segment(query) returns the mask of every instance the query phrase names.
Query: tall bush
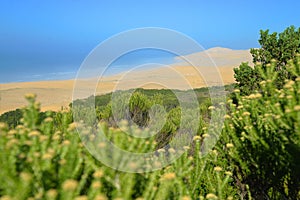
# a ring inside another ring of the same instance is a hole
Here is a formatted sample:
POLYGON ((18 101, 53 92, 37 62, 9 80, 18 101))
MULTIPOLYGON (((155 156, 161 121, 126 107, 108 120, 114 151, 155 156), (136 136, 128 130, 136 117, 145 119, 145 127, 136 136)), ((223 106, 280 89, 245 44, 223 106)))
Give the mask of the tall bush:
MULTIPOLYGON (((298 53, 300 53, 300 28, 296 29, 294 26, 290 26, 285 30, 281 33, 277 34, 276 32, 272 33, 269 33, 269 29, 265 31, 261 30, 260 35, 259 43, 261 47, 260 48, 252 49, 250 51, 252 55, 253 59, 253 63, 259 63, 260 69, 255 66, 251 68, 248 63, 242 63, 239 67, 234 69, 235 74, 234 76, 238 86, 241 90, 241 94, 249 95, 250 94, 259 88, 259 82, 263 79, 259 70, 267 71, 267 67, 274 59, 277 61, 275 65, 276 79, 273 83, 278 89, 282 88, 284 84, 283 81, 287 79, 295 78, 286 68, 288 61, 295 58, 298 53)), ((272 75, 275 76, 275 74, 272 75)))
POLYGON ((259 90, 247 96, 240 95, 241 90, 234 90, 239 104, 235 104, 230 100, 230 115, 226 115, 226 123, 224 131, 224 137, 226 142, 234 145, 234 151, 228 155, 235 172, 236 179, 240 181, 241 188, 248 186, 252 195, 258 199, 300 199, 300 136, 300 56, 290 62, 285 66, 288 73, 295 77, 294 79, 286 79, 284 80, 282 89, 277 89, 276 85, 277 77, 280 72, 277 70, 278 62, 274 61, 266 66, 259 64, 254 67, 260 72, 263 79, 259 84, 259 90))

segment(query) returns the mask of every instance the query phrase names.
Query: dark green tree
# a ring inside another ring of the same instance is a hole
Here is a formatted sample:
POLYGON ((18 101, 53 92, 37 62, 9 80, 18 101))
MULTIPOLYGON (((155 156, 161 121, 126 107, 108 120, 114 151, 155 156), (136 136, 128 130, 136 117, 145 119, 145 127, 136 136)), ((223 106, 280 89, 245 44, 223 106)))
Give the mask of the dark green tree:
POLYGON ((19 124, 20 124, 21 119, 23 115, 22 111, 21 109, 17 109, 13 111, 9 111, 0 115, 0 122, 4 122, 7 123, 10 128, 14 128, 19 124))
POLYGON ((249 94, 253 91, 258 89, 259 85, 259 83, 261 80, 262 79, 256 68, 253 68, 246 63, 242 63, 239 67, 234 69, 234 77, 238 83, 238 87, 242 92, 244 94, 249 94))
MULTIPOLYGON (((263 31, 262 29, 260 32, 260 39, 258 40, 261 47, 255 49, 251 49, 250 52, 253 58, 253 63, 260 63, 262 67, 262 70, 266 71, 267 66, 271 64, 273 60, 276 60, 276 65, 275 69, 278 73, 275 83, 278 88, 282 88, 285 79, 292 79, 294 78, 291 74, 287 72, 286 67, 288 60, 295 59, 296 55, 300 53, 300 28, 296 29, 294 26, 290 26, 285 30, 281 33, 277 34, 276 32, 272 33, 269 33, 269 30, 263 31)), ((259 90, 259 82, 265 78, 261 76, 262 73, 255 67, 251 67, 246 63, 242 63, 239 67, 234 69, 235 74, 234 76, 237 82, 237 87, 241 90, 241 94, 248 95, 256 90, 259 90)))

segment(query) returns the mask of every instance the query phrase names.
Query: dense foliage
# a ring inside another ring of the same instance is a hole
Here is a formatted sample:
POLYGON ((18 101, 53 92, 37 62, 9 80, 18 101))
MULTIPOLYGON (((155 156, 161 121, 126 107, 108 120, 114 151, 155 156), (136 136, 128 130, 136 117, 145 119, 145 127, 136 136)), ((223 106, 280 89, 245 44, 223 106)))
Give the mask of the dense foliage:
POLYGON ((19 123, 20 125, 20 121, 22 117, 22 111, 21 109, 17 109, 13 111, 9 111, 1 115, 0 116, 0 122, 4 122, 8 124, 7 125, 11 128, 13 128, 16 127, 19 123))
MULTIPOLYGON (((226 116, 226 123, 223 136, 229 140, 235 147, 233 153, 228 155, 232 164, 236 178, 240 181, 241 187, 249 186, 252 195, 258 199, 300 199, 300 192, 300 131, 300 56, 297 59, 289 62, 286 66, 286 71, 296 77, 295 81, 290 79, 286 79, 282 89, 277 89, 275 85, 276 80, 275 76, 279 73, 275 68, 279 65, 274 61, 261 76, 265 78, 259 84, 260 92, 255 92, 247 96, 240 95, 240 89, 234 92, 239 103, 235 104, 230 101, 230 114, 226 116)), ((259 70, 263 65, 255 65, 259 70)))
POLYGON ((239 68, 234 69, 235 74, 234 76, 237 82, 242 94, 248 95, 260 88, 259 82, 263 80, 262 74, 267 70, 267 66, 270 65, 273 60, 276 60, 275 68, 276 74, 276 80, 273 82, 279 89, 283 87, 285 79, 294 79, 295 77, 286 70, 286 66, 289 60, 295 59, 296 55, 300 53, 300 28, 297 29, 293 26, 289 27, 281 33, 277 34, 276 32, 272 33, 269 33, 269 29, 265 31, 261 30, 260 35, 259 43, 262 47, 255 49, 251 49, 251 53, 253 58, 253 63, 259 64, 260 68, 253 67, 255 68, 250 67, 248 63, 242 63, 239 68))
MULTIPOLYGON (((9 129, 5 123, 0 123, 0 146, 1 150, 0 159, 0 182, 0 195, 4 199, 78 199, 192 199, 202 198, 214 199, 218 197, 222 199, 237 199, 238 195, 236 188, 232 186, 232 173, 228 167, 225 160, 221 159, 217 150, 212 151, 209 155, 202 157, 200 150, 202 141, 207 135, 194 137, 192 147, 185 146, 181 151, 185 152, 182 157, 168 167, 155 172, 134 174, 120 172, 105 166, 92 157, 82 144, 75 129, 75 124, 71 122, 71 113, 63 112, 51 117, 44 118, 43 123, 38 124, 39 107, 35 104, 35 96, 27 96, 30 105, 24 110, 24 117, 15 129, 9 129), (60 122, 60 126, 54 126, 55 121, 60 122)), ((125 134, 119 129, 106 127, 108 126, 100 122, 106 134, 110 136, 113 142, 124 149, 149 150, 156 149, 156 142, 152 138, 146 142, 142 142, 125 134)), ((175 149, 158 150, 159 154, 174 153, 175 149)), ((137 128, 127 130, 134 131, 141 131, 137 128)), ((123 126, 128 126, 124 121, 123 126)))

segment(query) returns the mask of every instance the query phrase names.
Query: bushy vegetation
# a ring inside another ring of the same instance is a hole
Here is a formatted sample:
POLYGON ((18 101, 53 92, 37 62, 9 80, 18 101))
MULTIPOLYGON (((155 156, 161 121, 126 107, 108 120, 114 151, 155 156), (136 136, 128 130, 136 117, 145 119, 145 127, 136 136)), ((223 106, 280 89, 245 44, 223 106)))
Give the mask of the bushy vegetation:
POLYGON ((20 125, 20 121, 22 117, 22 111, 21 109, 17 109, 13 111, 9 111, 1 115, 0 116, 0 122, 4 122, 8 124, 7 125, 11 128, 13 128, 16 127, 19 123, 20 125))
MULTIPOLYGON (((284 80, 284 84, 282 89, 277 89, 275 82, 278 71, 276 69, 277 64, 275 61, 269 65, 265 73, 260 75, 265 78, 259 83, 260 89, 247 96, 242 96, 237 88, 235 92, 238 103, 234 104, 230 100, 230 114, 225 116, 227 118, 223 136, 234 145, 234 150, 232 154, 229 154, 230 161, 235 170, 235 174, 240 183, 242 188, 248 185, 252 195, 258 199, 296 199, 300 198, 300 164, 299 160, 300 150, 300 69, 300 56, 286 65, 287 71, 295 77, 295 81, 290 79, 284 80)), ((263 68, 263 65, 256 65, 257 69, 263 68)))
POLYGON ((270 34, 269 31, 270 30, 260 31, 260 36, 259 43, 261 46, 261 48, 253 49, 250 50, 253 58, 253 63, 258 64, 251 68, 248 63, 242 63, 239 68, 234 69, 235 74, 234 76, 238 84, 238 88, 240 89, 242 94, 249 95, 255 90, 260 89, 259 82, 266 78, 262 77, 262 76, 266 71, 268 67, 266 67, 272 63, 275 64, 276 77, 273 83, 279 90, 283 87, 285 79, 295 79, 291 73, 287 69, 286 71, 286 66, 289 60, 296 58, 296 55, 300 53, 300 28, 296 29, 294 26, 290 26, 285 30, 281 33, 277 34, 276 32, 270 34), (277 62, 273 62, 274 59, 277 62), (258 68, 255 66, 261 66, 258 68))
MULTIPOLYGON (((79 107, 79 112, 74 111, 48 112, 41 114, 39 105, 35 100, 35 95, 27 95, 28 107, 18 111, 18 123, 14 124, 11 114, 7 114, 1 119, 7 119, 7 123, 0 123, 0 199, 141 199, 285 199, 300 199, 300 55, 293 54, 299 51, 297 32, 291 27, 278 37, 274 34, 269 35, 268 32, 262 32, 261 38, 262 50, 251 50, 258 62, 253 68, 243 64, 234 72, 240 81, 233 91, 233 85, 226 87, 231 93, 226 103, 222 102, 212 105, 207 88, 195 89, 201 115, 196 135, 191 138, 191 144, 177 149, 171 147, 163 148, 184 125, 183 133, 188 135, 197 117, 192 115, 182 123, 182 110, 175 95, 169 90, 148 90, 138 89, 131 96, 128 103, 124 102, 129 91, 120 91, 117 107, 111 101, 111 94, 96 97, 96 119, 86 120, 90 127, 84 127, 87 139, 92 140, 99 134, 105 134, 114 144, 122 149, 141 153, 155 151, 157 157, 171 156, 179 151, 183 153, 181 157, 169 165, 153 172, 125 173, 108 167, 94 158, 83 144, 76 130, 82 124, 73 122, 73 115, 83 115, 90 113, 89 108, 79 107), (209 130, 212 111, 218 111, 225 107, 226 111, 222 133, 216 145, 206 155, 204 152, 205 140, 215 136, 214 129, 209 130), (157 134, 146 139, 131 136, 135 134, 146 134, 152 130, 145 128, 151 125, 151 117, 163 114, 166 120, 157 134), (278 49, 289 50, 287 58, 277 51, 278 49), (289 46, 286 38, 293 38, 297 41, 289 46), (250 83, 241 84, 248 76, 250 83), (117 113, 111 113, 114 105, 117 113), (268 49, 270 41, 274 48, 268 49), (124 116, 124 108, 129 110, 124 116)), ((112 159, 118 163, 126 162, 122 156, 111 154, 112 159)), ((95 100, 93 96, 81 102, 77 101, 78 104, 95 100)), ((103 149, 105 144, 99 142, 98 147, 103 149)), ((136 169, 136 163, 130 163, 131 168, 136 169)), ((159 166, 163 163, 156 161, 154 165, 159 166)), ((177 91, 183 94, 190 91, 177 91)))
MULTIPOLYGON (((194 137, 192 147, 187 146, 180 150, 185 152, 177 161, 162 170, 146 173, 128 173, 120 172, 105 166, 91 156, 82 144, 75 128, 75 124, 71 122, 71 112, 63 112, 51 117, 46 117, 40 125, 38 121, 39 108, 35 101, 35 96, 27 96, 29 104, 25 110, 20 124, 14 129, 9 129, 6 124, 2 123, 0 128, 1 132, 0 143, 1 150, 0 159, 1 170, 0 175, 0 194, 2 198, 11 199, 104 199, 192 199, 202 198, 213 199, 218 197, 224 199, 239 198, 236 188, 231 186, 233 181, 231 170, 219 156, 217 149, 213 151, 203 158, 200 151, 201 142, 206 135, 194 137), (54 121, 59 121, 61 126, 54 126, 54 121)), ((152 150, 156 148, 156 140, 150 140, 146 143, 127 136, 120 129, 110 128, 105 124, 99 123, 115 144, 125 149, 133 149, 152 150)), ((161 154, 167 153, 163 148, 157 152, 161 154)), ((174 153, 175 149, 167 149, 169 154, 174 153)), ((137 128, 127 130, 134 131, 141 131, 137 128)), ((125 120, 122 126, 128 126, 125 120)))

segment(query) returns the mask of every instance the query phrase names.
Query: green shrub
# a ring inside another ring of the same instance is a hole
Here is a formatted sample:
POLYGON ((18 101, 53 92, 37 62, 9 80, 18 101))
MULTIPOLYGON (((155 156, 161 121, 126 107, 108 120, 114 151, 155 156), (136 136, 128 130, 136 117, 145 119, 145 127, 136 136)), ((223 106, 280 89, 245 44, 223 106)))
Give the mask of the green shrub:
MULTIPOLYGON (((264 31, 260 30, 260 36, 259 43, 261 46, 261 48, 251 49, 251 53, 253 58, 253 63, 258 63, 262 66, 258 69, 255 65, 254 68, 250 67, 247 63, 242 63, 239 67, 234 69, 235 74, 234 76, 238 87, 241 91, 241 95, 249 95, 260 87, 258 83, 264 79, 262 76, 266 71, 273 60, 276 60, 275 67, 276 75, 276 79, 272 82, 279 90, 283 87, 285 79, 291 79, 295 78, 286 68, 288 61, 292 59, 295 59, 296 55, 300 53, 300 28, 296 29, 294 26, 290 26, 285 30, 281 33, 277 34, 276 32, 270 34, 268 30, 264 31)), ((275 74, 272 75, 275 77, 275 74)))
MULTIPOLYGON (((166 149, 158 151, 159 155, 168 154, 172 155, 175 151, 183 151, 183 155, 172 164, 160 170, 146 173, 128 173, 117 171, 102 164, 90 154, 81 142, 75 128, 80 125, 71 122, 72 116, 70 112, 59 112, 51 117, 47 117, 39 124, 39 107, 35 100, 35 96, 28 96, 29 105, 23 110, 24 118, 16 128, 10 128, 4 123, 0 123, 0 169, 0 197, 4 199, 90 199, 115 199, 119 198, 126 199, 212 199, 216 198, 223 199, 234 199, 239 198, 236 188, 232 186, 233 180, 231 170, 228 166, 226 160, 220 158, 221 153, 215 150, 205 157, 201 153, 202 137, 198 136, 194 138, 192 146, 178 149, 166 149)), ((124 133, 121 129, 109 127, 104 123, 98 124, 114 144, 125 150, 137 152, 146 152, 155 150, 156 143, 153 136, 145 142, 140 138, 136 138, 124 133)), ((123 125, 130 132, 140 132, 139 127, 131 127, 123 121, 123 125)), ((91 139, 95 136, 88 131, 86 137, 91 139)), ((122 161, 123 157, 115 157, 117 162, 122 161)), ((174 111, 175 116, 178 111, 174 111)), ((178 122, 173 121, 176 125, 178 122)))
POLYGON ((224 131, 224 141, 234 146, 232 153, 228 155, 234 169, 236 178, 240 181, 242 191, 246 184, 250 189, 252 196, 256 199, 296 199, 300 198, 300 164, 299 160, 300 150, 300 69, 300 56, 296 59, 291 61, 285 66, 288 73, 297 78, 293 79, 286 79, 282 89, 277 89, 276 84, 276 78, 279 73, 276 69, 278 65, 276 61, 269 65, 265 71, 263 65, 258 65, 254 66, 259 70, 263 79, 260 83, 257 91, 247 96, 240 95, 240 90, 235 91, 238 104, 230 103, 230 115, 227 115, 226 125, 224 131))
POLYGON ((1 115, 0 116, 0 122, 4 122, 7 123, 10 128, 15 128, 19 123, 20 125, 20 121, 23 115, 22 111, 21 109, 17 109, 13 111, 10 111, 6 112, 1 115))

